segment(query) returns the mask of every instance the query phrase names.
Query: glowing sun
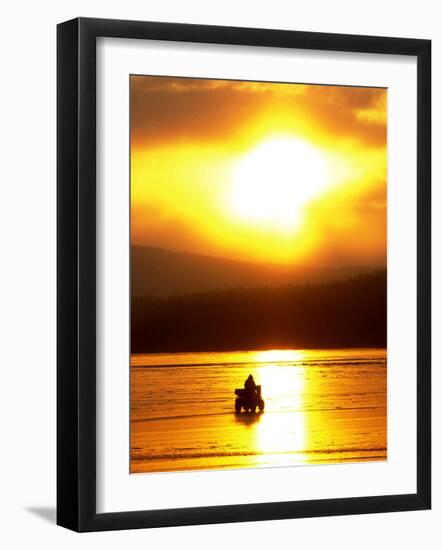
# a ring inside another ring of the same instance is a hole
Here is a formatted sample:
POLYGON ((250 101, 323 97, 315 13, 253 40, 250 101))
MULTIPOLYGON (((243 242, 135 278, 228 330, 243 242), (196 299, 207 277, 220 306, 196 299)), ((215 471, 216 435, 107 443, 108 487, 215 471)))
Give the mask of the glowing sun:
POLYGON ((295 138, 275 138, 262 142, 235 164, 233 172, 232 203, 235 214, 253 223, 269 225, 282 231, 293 231, 300 223, 303 206, 327 186, 329 178, 326 158, 323 153, 306 142, 295 138))

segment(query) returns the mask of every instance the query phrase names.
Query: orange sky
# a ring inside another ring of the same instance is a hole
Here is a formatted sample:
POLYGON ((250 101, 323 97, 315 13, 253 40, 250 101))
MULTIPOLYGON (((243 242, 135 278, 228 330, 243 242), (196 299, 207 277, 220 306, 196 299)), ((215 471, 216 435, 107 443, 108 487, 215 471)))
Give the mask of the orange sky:
POLYGON ((161 77, 131 76, 131 227, 133 243, 245 260, 312 265, 386 265, 386 145, 387 91, 383 89, 161 77))

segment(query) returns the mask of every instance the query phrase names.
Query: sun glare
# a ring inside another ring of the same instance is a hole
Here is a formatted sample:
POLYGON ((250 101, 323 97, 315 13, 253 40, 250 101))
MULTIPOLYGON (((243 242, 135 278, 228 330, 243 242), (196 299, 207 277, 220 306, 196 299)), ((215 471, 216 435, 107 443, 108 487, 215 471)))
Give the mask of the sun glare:
POLYGON ((232 203, 235 213, 244 219, 254 223, 270 225, 282 231, 292 231, 297 228, 302 218, 302 207, 327 186, 329 180, 327 162, 325 157, 320 151, 304 141, 293 138, 274 138, 261 143, 239 161, 233 171, 232 203))

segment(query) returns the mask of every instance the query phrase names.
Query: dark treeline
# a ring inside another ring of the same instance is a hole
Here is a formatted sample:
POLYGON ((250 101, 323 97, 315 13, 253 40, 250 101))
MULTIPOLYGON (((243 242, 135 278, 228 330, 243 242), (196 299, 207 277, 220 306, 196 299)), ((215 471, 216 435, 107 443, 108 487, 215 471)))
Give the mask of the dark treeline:
POLYGON ((132 353, 195 351, 216 351, 283 348, 382 347, 386 347, 386 271, 378 271, 348 280, 314 285, 287 286, 274 288, 247 289, 243 288, 213 292, 161 298, 157 297, 141 297, 132 299, 132 320, 131 329, 132 353))

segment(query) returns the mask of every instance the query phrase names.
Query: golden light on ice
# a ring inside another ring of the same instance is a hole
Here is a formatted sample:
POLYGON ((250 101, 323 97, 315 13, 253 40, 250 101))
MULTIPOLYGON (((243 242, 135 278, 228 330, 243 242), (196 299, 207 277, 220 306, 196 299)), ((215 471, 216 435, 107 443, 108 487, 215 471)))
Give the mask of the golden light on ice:
POLYGON ((295 230, 301 221, 303 205, 322 192, 329 182, 328 168, 325 156, 316 148, 302 140, 289 137, 267 139, 258 145, 238 162, 233 172, 232 202, 235 213, 249 222, 267 225, 284 232, 295 230))
POLYGON ((303 360, 306 356, 306 354, 303 350, 279 349, 275 349, 273 350, 268 350, 255 352, 254 357, 255 361, 259 363, 263 362, 267 363, 278 362, 290 362, 303 360))
MULTIPOLYGON (((304 408, 305 372, 303 367, 288 367, 281 365, 271 364, 260 369, 260 381, 265 391, 266 407, 266 413, 262 416, 258 425, 256 445, 262 454, 262 463, 270 461, 273 465, 278 464, 282 465, 287 462, 287 453, 298 462, 305 462, 303 451, 306 445, 306 414, 304 408)), ((272 350, 273 354, 278 351, 284 354, 284 350, 272 350)))

